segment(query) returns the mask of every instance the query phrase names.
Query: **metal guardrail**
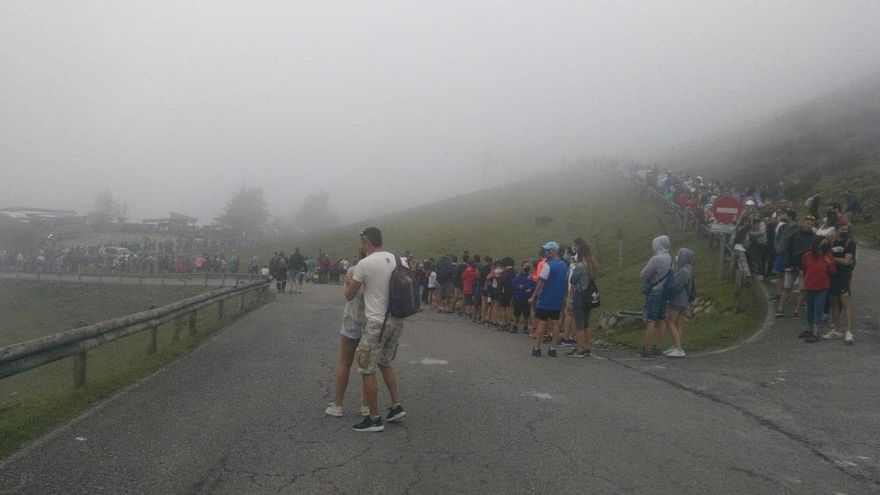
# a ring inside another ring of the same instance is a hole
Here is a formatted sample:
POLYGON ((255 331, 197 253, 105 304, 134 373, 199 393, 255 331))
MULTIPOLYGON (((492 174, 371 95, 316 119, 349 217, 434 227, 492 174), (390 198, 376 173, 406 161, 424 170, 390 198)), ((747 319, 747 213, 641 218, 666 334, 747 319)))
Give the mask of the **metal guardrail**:
POLYGON ((144 331, 149 330, 147 354, 156 354, 158 346, 158 326, 176 319, 173 340, 179 340, 183 317, 188 315, 188 331, 191 336, 197 335, 197 312, 216 303, 218 318, 223 318, 225 301, 234 297, 239 297, 238 310, 242 311, 256 304, 258 295, 267 292, 269 282, 262 280, 241 286, 218 289, 154 309, 74 329, 0 348, 0 380, 68 357, 74 356, 74 384, 77 389, 85 383, 86 373, 87 352, 109 342, 144 331), (250 304, 245 300, 251 294, 250 304))

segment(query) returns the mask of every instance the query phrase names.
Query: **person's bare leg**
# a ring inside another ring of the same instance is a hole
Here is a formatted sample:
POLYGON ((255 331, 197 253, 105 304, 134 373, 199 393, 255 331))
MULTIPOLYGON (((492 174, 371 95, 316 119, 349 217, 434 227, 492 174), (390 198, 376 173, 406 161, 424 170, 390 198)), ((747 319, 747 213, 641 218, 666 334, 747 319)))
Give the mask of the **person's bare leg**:
POLYGON ((335 383, 334 396, 334 402, 336 406, 342 406, 344 395, 348 385, 351 367, 353 362, 358 341, 341 335, 340 338, 340 346, 339 359, 335 383))
POLYGON ((534 342, 534 346, 540 349, 543 343, 543 336, 545 332, 546 324, 548 322, 538 319, 536 325, 534 333, 535 338, 534 342))
POLYGON ((846 330, 851 332, 853 327, 852 322, 852 305, 849 291, 842 294, 840 299, 842 304, 844 308, 844 312, 846 321, 846 330))
POLYGON ((839 331, 840 329, 840 316, 841 297, 837 296, 829 296, 829 303, 831 312, 832 320, 832 329, 839 331))
POLYGON ((672 336, 673 342, 673 347, 677 349, 681 347, 681 336, 679 326, 679 320, 682 314, 678 310, 670 309, 668 318, 666 321, 666 325, 667 325, 672 336))
POLYGON ((363 383, 362 385, 363 403, 367 405, 369 409, 371 417, 375 417, 379 415, 378 407, 377 384, 375 373, 362 375, 363 383))
POLYGON ((395 370, 393 366, 381 366, 380 364, 379 368, 382 374, 383 380, 389 393, 391 400, 393 406, 399 403, 398 387, 397 383, 395 370))
POLYGON ((646 327, 644 339, 644 349, 649 351, 653 348, 655 329, 655 322, 651 321, 646 322, 646 327))
POLYGON ((805 290, 800 290, 797 297, 796 302, 793 313, 800 313, 800 309, 801 309, 804 303, 805 299, 805 290))
POLYGON ((549 322, 551 333, 552 338, 551 339, 551 346, 555 346, 559 341, 560 333, 560 329, 557 321, 550 320, 549 322))
POLYGON ((785 307, 787 303, 790 298, 791 293, 791 289, 784 289, 783 287, 779 303, 777 310, 778 313, 782 313, 785 311, 785 307))

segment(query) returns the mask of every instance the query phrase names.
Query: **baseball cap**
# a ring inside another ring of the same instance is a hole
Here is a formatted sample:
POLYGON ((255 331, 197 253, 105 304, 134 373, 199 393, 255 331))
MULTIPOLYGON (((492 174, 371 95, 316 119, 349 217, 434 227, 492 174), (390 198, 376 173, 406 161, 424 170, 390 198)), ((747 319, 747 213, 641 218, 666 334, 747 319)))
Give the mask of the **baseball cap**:
POLYGON ((543 245, 542 248, 543 249, 547 251, 552 250, 554 250, 558 251, 559 249, 559 245, 557 242, 553 241, 549 241, 543 245))

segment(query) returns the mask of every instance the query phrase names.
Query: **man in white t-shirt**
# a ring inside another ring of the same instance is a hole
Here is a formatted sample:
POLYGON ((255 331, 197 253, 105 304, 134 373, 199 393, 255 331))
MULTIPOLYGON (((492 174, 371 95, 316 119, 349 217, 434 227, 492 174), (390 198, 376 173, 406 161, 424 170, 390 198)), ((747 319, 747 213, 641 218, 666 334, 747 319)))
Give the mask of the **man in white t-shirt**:
POLYGON ((391 397, 392 406, 388 408, 386 421, 393 422, 401 419, 407 414, 399 403, 395 369, 390 365, 396 355, 399 339, 404 325, 401 319, 388 316, 387 311, 389 299, 390 279, 397 262, 394 255, 382 250, 382 233, 377 227, 369 227, 360 233, 360 249, 362 253, 362 259, 354 268, 350 283, 346 284, 345 293, 346 299, 350 301, 356 297, 359 289, 363 288, 365 314, 367 321, 355 355, 359 372, 363 380, 363 401, 369 408, 370 414, 352 428, 356 431, 375 432, 384 431, 384 424, 378 410, 377 384, 375 372, 378 367, 391 397))

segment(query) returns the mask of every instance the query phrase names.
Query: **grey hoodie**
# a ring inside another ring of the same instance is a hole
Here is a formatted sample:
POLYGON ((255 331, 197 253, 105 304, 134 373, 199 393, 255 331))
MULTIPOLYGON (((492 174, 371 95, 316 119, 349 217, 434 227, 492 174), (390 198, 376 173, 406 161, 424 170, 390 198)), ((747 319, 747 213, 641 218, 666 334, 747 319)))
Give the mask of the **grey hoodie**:
POLYGON ((694 281, 693 268, 694 254, 692 250, 685 248, 681 248, 676 259, 677 267, 674 278, 674 289, 676 295, 671 298, 668 303, 673 306, 685 309, 690 305, 689 295, 692 291, 694 281))
POLYGON ((650 283, 654 285, 652 292, 657 293, 662 291, 662 284, 658 282, 671 271, 673 264, 673 259, 669 252, 670 241, 667 235, 662 235, 655 238, 652 242, 652 246, 655 254, 640 272, 640 278, 642 283, 650 283))

